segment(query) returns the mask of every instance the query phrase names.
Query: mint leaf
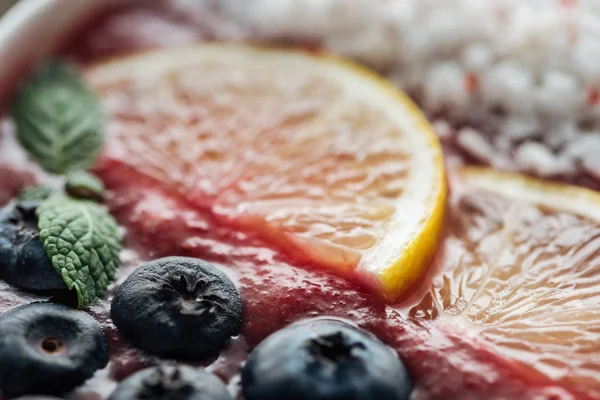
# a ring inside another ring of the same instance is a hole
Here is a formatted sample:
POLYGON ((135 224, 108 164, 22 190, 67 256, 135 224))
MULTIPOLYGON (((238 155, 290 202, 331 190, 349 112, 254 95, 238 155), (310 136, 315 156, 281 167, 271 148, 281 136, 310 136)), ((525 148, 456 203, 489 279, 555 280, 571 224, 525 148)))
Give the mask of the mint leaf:
POLYGON ((46 186, 33 186, 25 189, 18 194, 17 200, 21 202, 38 201, 42 201, 52 196, 55 192, 53 188, 46 186))
POLYGON ((77 198, 88 199, 100 201, 104 198, 104 187, 103 183, 99 178, 92 174, 84 171, 79 171, 68 174, 65 186, 66 192, 70 195, 77 198))
POLYGON ((12 116, 15 123, 18 137, 23 146, 29 151, 46 170, 55 173, 64 173, 75 170, 85 170, 93 163, 104 141, 104 118, 101 107, 96 97, 74 70, 61 63, 53 63, 45 66, 31 77, 18 92, 12 106, 12 116))
POLYGON ((78 200, 66 197, 53 197, 43 202, 37 209, 38 225, 43 246, 55 269, 60 273, 68 288, 77 290, 78 304, 80 308, 88 306, 98 297, 103 296, 108 285, 114 278, 118 264, 121 245, 117 231, 117 225, 111 216, 99 205, 93 202, 85 200, 78 200))

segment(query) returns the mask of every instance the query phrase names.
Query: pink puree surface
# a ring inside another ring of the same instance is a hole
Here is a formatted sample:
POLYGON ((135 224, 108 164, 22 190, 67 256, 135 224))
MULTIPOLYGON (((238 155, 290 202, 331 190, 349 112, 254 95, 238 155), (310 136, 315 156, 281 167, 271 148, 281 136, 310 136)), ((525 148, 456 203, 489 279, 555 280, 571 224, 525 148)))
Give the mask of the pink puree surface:
MULTIPOLYGON (((355 283, 317 270, 309 265, 294 265, 284 256, 255 237, 218 226, 211 217, 163 188, 155 182, 113 161, 100 159, 96 170, 110 190, 107 204, 126 231, 122 261, 117 280, 105 298, 92 307, 90 312, 104 327, 110 347, 111 360, 108 366, 72 395, 76 399, 98 399, 107 397, 118 382, 139 369, 159 363, 159 359, 134 348, 120 336, 109 318, 110 299, 116 288, 142 261, 168 255, 184 255, 204 258, 218 265, 237 283, 244 301, 244 322, 242 335, 232 341, 216 360, 209 360, 203 365, 223 379, 234 393, 239 393, 239 371, 250 350, 269 334, 298 319, 319 316, 335 316, 349 319, 373 333, 396 350, 407 366, 414 381, 413 399, 529 399, 550 400, 591 398, 566 387, 559 387, 533 370, 505 359, 487 350, 485 345, 467 337, 458 327, 446 325, 443 320, 424 322, 411 319, 405 311, 417 303, 418 295, 398 305, 385 304, 355 283)), ((86 62, 137 49, 205 39, 204 34, 193 27, 157 21, 155 15, 137 12, 118 16, 110 16, 93 28, 68 53, 86 62), (161 27, 161 34, 150 38, 140 29, 132 29, 128 42, 115 40, 116 32, 127 22, 141 26, 154 23, 161 27)), ((0 157, 0 204, 5 203, 24 186, 46 179, 37 167, 19 157, 0 157)), ((40 299, 0 282, 0 312, 40 299)), ((13 140, 10 130, 5 123, 0 130, 0 154, 22 153, 13 140)), ((462 163, 462 158, 449 150, 449 159, 462 163)))
MULTIPOLYGON (((231 342, 216 360, 209 360, 203 365, 223 379, 236 394, 239 389, 239 370, 250 350, 266 336, 293 321, 314 316, 334 316, 349 319, 373 333, 396 350, 407 365, 415 385, 414 399, 480 399, 529 398, 553 400, 591 398, 557 386, 534 371, 502 358, 486 349, 485 345, 467 337, 459 328, 444 325, 443 320, 427 322, 413 320, 404 312, 417 302, 409 301, 394 305, 385 304, 352 282, 317 270, 308 265, 298 266, 290 264, 285 257, 256 238, 216 226, 210 215, 203 214, 184 201, 168 193, 151 180, 114 163, 100 161, 97 171, 110 189, 108 204, 112 212, 126 229, 125 245, 116 285, 112 285, 107 296, 91 308, 90 312, 104 327, 110 347, 111 359, 109 365, 75 393, 73 399, 92 399, 105 397, 112 391, 118 381, 146 366, 156 365, 160 360, 133 347, 119 334, 109 318, 110 301, 116 287, 143 261, 167 255, 180 255, 201 257, 218 265, 237 283, 244 301, 244 321, 242 335, 231 342)), ((32 180, 31 164, 15 166, 15 170, 3 169, 0 192, 6 198, 15 194, 15 188, 32 180)), ((0 312, 40 299, 0 282, 0 312)))

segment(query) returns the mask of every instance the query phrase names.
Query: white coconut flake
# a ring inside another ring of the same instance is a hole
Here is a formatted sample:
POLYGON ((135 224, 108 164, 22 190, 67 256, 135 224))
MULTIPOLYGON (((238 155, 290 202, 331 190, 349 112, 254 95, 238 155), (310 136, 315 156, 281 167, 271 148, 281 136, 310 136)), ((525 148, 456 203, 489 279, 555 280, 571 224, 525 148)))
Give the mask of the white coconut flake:
POLYGON ((595 158, 593 159, 588 159, 584 160, 582 164, 584 169, 589 175, 595 179, 600 181, 600 158, 595 158))
POLYGON ((508 111, 512 114, 522 114, 527 115, 532 113, 534 107, 532 92, 533 76, 530 70, 515 61, 506 61, 490 68, 481 78, 481 91, 483 100, 492 104, 496 104, 501 105, 503 109, 508 111), (512 99, 508 103, 505 99, 512 99))
POLYGON ((489 47, 483 44, 479 43, 474 44, 469 46, 463 51, 462 59, 462 63, 465 69, 472 72, 481 72, 488 68, 492 64, 493 60, 493 56, 492 51, 489 47))
POLYGON ((445 140, 451 138, 453 131, 451 125, 445 120, 435 120, 432 124, 436 132, 440 139, 445 140))
POLYGON ((577 160, 590 159, 596 158, 600 159, 600 133, 590 133, 588 134, 582 134, 568 144, 564 150, 564 154, 569 157, 577 160))
POLYGON ((530 138, 540 132, 539 120, 529 115, 524 116, 516 116, 507 118, 505 125, 501 128, 501 132, 512 140, 520 140, 530 138))
POLYGON ((516 154, 516 161, 517 165, 521 170, 531 172, 544 177, 551 177, 571 172, 573 165, 568 159, 555 156, 545 145, 535 142, 527 142, 519 147, 516 154))
POLYGON ((453 62, 446 62, 438 65, 430 70, 424 83, 424 92, 426 96, 426 100, 425 104, 428 109, 435 111, 446 108, 450 108, 454 110, 460 109, 466 105, 468 101, 468 94, 465 89, 464 80, 464 73, 458 64, 453 62))
POLYGON ((566 145, 578 139, 581 134, 573 120, 566 119, 561 122, 551 125, 546 136, 545 142, 550 148, 557 149, 566 145))
POLYGON ((579 108, 583 106, 585 101, 584 94, 577 80, 573 75, 561 71, 553 70, 544 74, 542 85, 538 88, 537 99, 540 109, 555 118, 567 118, 574 114, 579 108))
POLYGON ((459 131, 457 142, 462 149, 470 155, 478 160, 478 161, 490 163, 493 161, 493 148, 479 132, 471 128, 464 128, 459 131))

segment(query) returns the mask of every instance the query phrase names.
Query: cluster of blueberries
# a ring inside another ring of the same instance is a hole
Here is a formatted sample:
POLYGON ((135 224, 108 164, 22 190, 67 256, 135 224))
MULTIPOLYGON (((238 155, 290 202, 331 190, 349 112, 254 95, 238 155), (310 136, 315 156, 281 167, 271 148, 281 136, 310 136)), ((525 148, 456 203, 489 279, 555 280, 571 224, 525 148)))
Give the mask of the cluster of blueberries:
MULTIPOLYGON (((271 335, 254 349, 242 369, 241 380, 243 398, 247 400, 407 400, 410 394, 410 381, 404 366, 394 351, 370 334, 347 322, 330 318, 317 318, 297 322, 271 335)), ((168 257, 146 263, 134 271, 117 290, 111 304, 111 318, 121 334, 137 347, 162 358, 189 361, 201 361, 217 356, 225 344, 240 333, 243 315, 242 299, 234 283, 218 268, 200 259, 181 257, 168 257)), ((62 395, 78 387, 109 362, 108 348, 101 325, 86 313, 61 304, 37 302, 16 308, 0 316, 0 391, 8 399, 30 394, 62 395)), ((20 288, 38 291, 66 291, 65 285, 48 260, 36 231, 34 203, 16 203, 0 211, 0 278, 20 288)), ((120 383, 109 399, 233 400, 222 380, 198 368, 168 363, 137 372, 120 383)), ((52 399, 48 397, 26 397, 30 399, 52 399)))

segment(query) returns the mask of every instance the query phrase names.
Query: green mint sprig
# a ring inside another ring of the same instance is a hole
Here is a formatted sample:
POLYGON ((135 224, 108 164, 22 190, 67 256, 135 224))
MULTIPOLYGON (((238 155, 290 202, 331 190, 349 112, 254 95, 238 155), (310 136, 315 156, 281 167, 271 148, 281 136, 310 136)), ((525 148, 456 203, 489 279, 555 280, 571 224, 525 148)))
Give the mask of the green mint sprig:
POLYGON ((25 189, 20 192, 17 199, 22 202, 35 201, 42 201, 47 199, 54 194, 54 189, 48 186, 33 186, 25 189))
POLYGON ((35 73, 19 90, 12 106, 12 115, 16 128, 17 136, 22 145, 27 149, 46 170, 59 174, 86 169, 91 166, 100 150, 104 140, 104 115, 97 98, 75 71, 65 64, 56 62, 46 65, 35 73))
POLYGON ((99 178, 92 174, 84 171, 77 171, 67 175, 65 186, 66 192, 73 197, 77 198, 101 201, 104 197, 104 187, 103 183, 99 178))
POLYGON ((80 308, 89 306, 98 297, 103 295, 108 285, 114 278, 118 265, 121 246, 116 223, 112 217, 101 205, 85 199, 103 200, 104 188, 102 182, 92 174, 85 172, 94 162, 102 147, 104 140, 104 116, 100 103, 75 70, 63 63, 55 62, 46 65, 35 73, 18 91, 12 107, 12 115, 19 140, 25 149, 49 172, 66 175, 65 196, 62 190, 36 188, 27 190, 21 196, 23 200, 41 200, 36 210, 38 228, 44 248, 54 268, 61 276, 69 289, 76 291, 80 308))
POLYGON ((37 209, 38 225, 43 246, 55 269, 62 277, 69 289, 75 289, 78 297, 78 308, 89 306, 98 297, 103 296, 108 285, 114 278, 118 265, 121 246, 116 223, 103 207, 91 201, 74 199, 66 197, 52 197, 41 204, 37 209))

